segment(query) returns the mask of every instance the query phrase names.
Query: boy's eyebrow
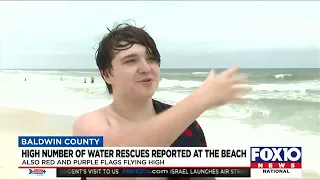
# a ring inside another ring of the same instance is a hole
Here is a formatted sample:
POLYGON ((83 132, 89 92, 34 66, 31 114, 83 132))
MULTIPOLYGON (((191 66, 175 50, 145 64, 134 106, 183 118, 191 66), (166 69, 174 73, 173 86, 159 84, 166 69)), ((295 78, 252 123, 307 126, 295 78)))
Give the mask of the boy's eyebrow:
POLYGON ((130 54, 125 56, 120 59, 122 61, 128 58, 137 57, 139 55, 137 54, 133 53, 135 54, 130 54))

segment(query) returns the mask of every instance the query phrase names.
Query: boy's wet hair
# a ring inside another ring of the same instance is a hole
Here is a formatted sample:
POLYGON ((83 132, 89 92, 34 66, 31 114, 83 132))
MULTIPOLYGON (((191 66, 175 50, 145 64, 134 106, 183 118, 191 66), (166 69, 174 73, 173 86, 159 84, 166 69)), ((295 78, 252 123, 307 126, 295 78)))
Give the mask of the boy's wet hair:
MULTIPOLYGON (((126 22, 116 25, 111 31, 108 27, 108 34, 105 35, 100 42, 97 50, 95 55, 97 65, 100 71, 101 75, 109 76, 110 75, 112 76, 111 72, 112 66, 112 60, 120 51, 129 49, 135 44, 139 44, 146 47, 147 53, 149 57, 152 57, 160 66, 160 55, 156 46, 156 44, 152 37, 144 30, 144 27, 140 28, 126 22)), ((112 94, 113 92, 112 86, 105 81, 109 94, 112 94)))

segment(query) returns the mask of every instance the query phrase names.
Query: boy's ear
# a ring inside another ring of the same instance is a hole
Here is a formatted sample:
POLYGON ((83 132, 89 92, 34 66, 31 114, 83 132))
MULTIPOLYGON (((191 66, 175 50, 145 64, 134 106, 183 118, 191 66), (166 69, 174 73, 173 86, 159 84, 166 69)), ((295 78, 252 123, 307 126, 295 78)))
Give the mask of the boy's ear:
POLYGON ((112 79, 109 77, 111 76, 108 72, 108 70, 104 70, 100 72, 102 73, 101 74, 103 78, 105 81, 106 82, 109 84, 112 84, 112 79))

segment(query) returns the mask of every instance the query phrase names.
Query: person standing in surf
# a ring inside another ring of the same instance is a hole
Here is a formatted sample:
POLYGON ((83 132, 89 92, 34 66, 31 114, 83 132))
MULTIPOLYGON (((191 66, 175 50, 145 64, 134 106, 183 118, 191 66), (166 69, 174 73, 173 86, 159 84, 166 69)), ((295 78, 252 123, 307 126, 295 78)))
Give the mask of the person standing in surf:
POLYGON ((144 29, 124 23, 117 26, 108 33, 100 42, 96 55, 96 63, 106 84, 108 91, 113 97, 113 101, 111 104, 91 112, 86 113, 78 117, 73 126, 73 135, 80 136, 104 136, 104 146, 111 147, 207 147, 206 138, 202 129, 196 119, 205 111, 213 107, 217 107, 232 101, 243 101, 243 95, 252 90, 247 86, 237 86, 241 83, 245 83, 247 78, 244 76, 237 76, 238 67, 228 69, 217 76, 212 69, 206 79, 200 87, 174 106, 163 103, 152 98, 159 84, 160 74, 160 54, 153 39, 144 29))
POLYGON ((92 75, 91 78, 91 83, 94 83, 95 79, 92 75))

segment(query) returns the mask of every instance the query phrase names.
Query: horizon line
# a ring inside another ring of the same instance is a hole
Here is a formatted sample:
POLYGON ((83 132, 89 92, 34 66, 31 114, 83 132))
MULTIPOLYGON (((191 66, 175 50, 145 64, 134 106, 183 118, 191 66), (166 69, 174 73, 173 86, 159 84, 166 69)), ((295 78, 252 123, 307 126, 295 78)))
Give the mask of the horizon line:
MULTIPOLYGON (((38 68, 34 69, 26 68, 9 68, 7 69, 0 69, 0 71, 5 70, 95 70, 99 71, 99 69, 95 68, 74 68, 76 69, 70 68, 56 68, 52 69, 46 68, 38 68)), ((320 69, 320 67, 303 67, 299 68, 295 67, 256 67, 254 68, 250 67, 245 67, 241 68, 240 66, 240 69, 320 69)), ((210 68, 205 67, 207 68, 202 67, 204 68, 160 68, 160 70, 173 69, 212 69, 210 68)), ((232 67, 219 67, 217 68, 212 68, 215 69, 227 69, 232 67)))

